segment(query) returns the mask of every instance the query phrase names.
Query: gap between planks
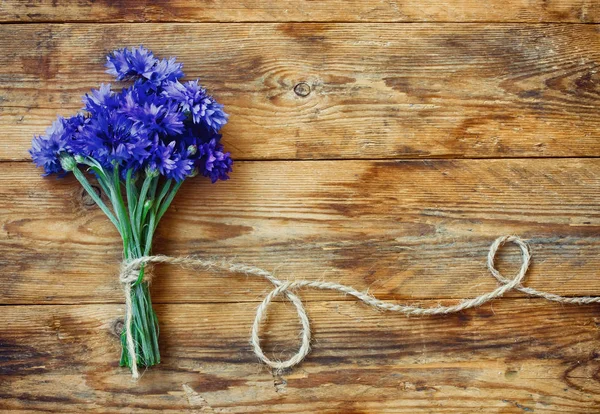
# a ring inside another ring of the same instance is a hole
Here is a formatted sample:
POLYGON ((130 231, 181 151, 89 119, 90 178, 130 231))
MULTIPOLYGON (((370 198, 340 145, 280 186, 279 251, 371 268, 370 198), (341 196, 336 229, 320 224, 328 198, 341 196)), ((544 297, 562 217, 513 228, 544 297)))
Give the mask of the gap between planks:
MULTIPOLYGON (((95 305, 124 305, 124 298, 123 301, 116 301, 94 302, 88 301, 68 302, 62 302, 16 303, 0 303, 0 308, 44 306, 56 306, 73 307, 95 305)), ((152 305, 172 305, 176 306, 193 305, 217 305, 240 304, 256 304, 261 303, 263 298, 255 295, 245 300, 203 301, 194 302, 192 301, 179 302, 173 301, 158 301, 152 300, 152 305)), ((302 289, 296 291, 303 303, 308 304, 345 302, 353 302, 377 313, 390 313, 390 312, 373 309, 362 302, 348 295, 343 295, 333 296, 327 299, 319 298, 302 298, 302 289)), ((431 306, 440 302, 449 303, 458 303, 460 299, 439 298, 413 299, 408 298, 406 299, 384 299, 390 303, 405 304, 423 304, 431 303, 431 306)), ((491 307, 493 310, 493 304, 502 301, 530 302, 549 303, 546 299, 536 297, 522 296, 506 296, 485 304, 479 307, 491 307)), ((274 298, 272 302, 278 302, 289 303, 288 299, 274 298)), ((411 316, 403 315, 412 318, 425 318, 430 316, 411 316)), ((575 306, 555 303, 556 306, 566 307, 575 306)), ((595 304, 588 305, 578 305, 581 306, 598 306, 595 304)), ((577 295, 565 295, 565 297, 571 297, 577 295)))
POLYGON ((381 21, 373 20, 368 21, 350 20, 314 20, 306 21, 292 20, 270 21, 259 20, 241 21, 193 21, 171 20, 126 21, 70 20, 42 20, 31 21, 9 20, 0 22, 0 26, 5 25, 45 25, 50 24, 54 25, 69 24, 126 25, 176 24, 221 24, 225 25, 246 24, 355 24, 455 24, 459 25, 468 24, 498 24, 541 25, 600 25, 600 22, 549 21, 545 22, 535 22, 512 20, 471 20, 463 21, 441 20, 432 21, 414 20, 404 20, 400 21, 388 20, 381 21))
MULTIPOLYGON (((564 160, 571 159, 575 160, 580 159, 600 159, 600 156, 593 155, 587 156, 583 155, 573 156, 565 155, 567 156, 541 156, 519 157, 515 156, 499 157, 471 157, 467 156, 463 157, 448 157, 444 156, 434 157, 429 156, 421 158, 410 157, 406 158, 396 157, 368 158, 357 158, 353 157, 335 158, 266 158, 262 159, 248 158, 235 158, 233 162, 321 162, 344 161, 355 161, 374 162, 383 161, 416 162, 420 161, 427 162, 445 161, 476 160, 480 161, 507 160, 527 160, 550 159, 560 159, 564 160)), ((18 159, 14 160, 6 159, 0 159, 0 163, 31 163, 32 161, 28 159, 18 159)))

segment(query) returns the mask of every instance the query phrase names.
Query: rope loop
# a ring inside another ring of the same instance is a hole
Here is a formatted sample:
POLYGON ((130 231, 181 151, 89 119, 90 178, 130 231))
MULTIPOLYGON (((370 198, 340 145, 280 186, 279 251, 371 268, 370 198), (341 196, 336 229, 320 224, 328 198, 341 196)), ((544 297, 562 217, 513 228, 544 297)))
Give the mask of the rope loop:
POLYGON ((254 352, 261 361, 270 367, 278 371, 293 367, 299 363, 307 356, 310 351, 311 332, 309 319, 303 304, 299 297, 288 290, 293 286, 293 282, 286 281, 281 283, 266 296, 256 311, 255 319, 252 327, 251 338, 251 342, 254 352), (260 328, 266 316, 269 305, 272 303, 273 299, 283 293, 287 298, 295 307, 302 326, 301 333, 301 344, 297 353, 285 361, 274 361, 265 356, 260 343, 260 335, 259 337, 260 328))
POLYGON ((528 245, 523 240, 516 236, 502 236, 495 240, 490 247, 487 260, 488 271, 502 284, 507 285, 511 284, 511 289, 521 285, 529 268, 531 260, 531 253, 528 245), (517 245, 521 249, 522 263, 520 269, 516 276, 512 281, 505 278, 495 267, 495 259, 499 248, 507 242, 511 242, 517 245))

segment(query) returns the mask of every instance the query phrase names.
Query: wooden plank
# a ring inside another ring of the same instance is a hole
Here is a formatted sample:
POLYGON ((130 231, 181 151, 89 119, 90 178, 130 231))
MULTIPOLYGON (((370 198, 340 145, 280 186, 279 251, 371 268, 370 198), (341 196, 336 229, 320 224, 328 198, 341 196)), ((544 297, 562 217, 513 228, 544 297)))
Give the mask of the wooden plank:
POLYGON ((167 1, 145 0, 139 1, 127 0, 116 3, 108 1, 95 2, 65 1, 33 1, 5 0, 0 6, 0 22, 63 22, 67 21, 90 22, 158 22, 170 21, 187 22, 284 22, 291 21, 306 22, 310 21, 349 22, 407 22, 411 21, 430 22, 450 21, 455 22, 600 22, 600 6, 593 0, 562 0, 549 2, 542 0, 513 0, 509 1, 491 0, 485 2, 474 0, 447 0, 442 3, 438 0, 406 0, 401 2, 380 0, 332 0, 315 2, 307 0, 228 0, 216 2, 175 0, 167 1))
POLYGON ((32 134, 43 132, 57 114, 68 115, 80 108, 80 96, 92 87, 112 79, 102 71, 105 54, 116 47, 142 43, 160 55, 180 57, 190 78, 200 77, 232 116, 224 131, 224 141, 237 159, 412 158, 448 157, 452 158, 600 156, 598 73, 600 57, 600 35, 596 25, 468 24, 169 24, 137 25, 70 24, 4 25, 0 26, 0 48, 6 63, 0 67, 0 128, 3 132, 0 160, 26 160, 32 134), (295 87, 304 82, 311 91, 303 90, 295 87))
MULTIPOLYGON (((161 324, 162 363, 146 372, 137 383, 132 382, 127 370, 117 366, 120 349, 112 328, 123 310, 121 305, 29 306, 4 306, 0 315, 0 409, 27 412, 215 412, 249 413, 318 412, 370 412, 419 413, 424 412, 455 413, 473 412, 485 406, 485 413, 540 412, 594 413, 600 405, 600 385, 598 379, 598 307, 561 306, 540 300, 502 299, 482 308, 444 317, 414 318, 375 312, 359 304, 347 302, 318 302, 309 304, 315 339, 313 351, 304 363, 291 372, 278 376, 259 365, 248 344, 248 334, 254 311, 253 304, 158 305, 157 310, 161 324)), ((266 350, 282 358, 297 338, 297 327, 289 305, 280 303, 274 306, 266 330, 266 350)))
MULTIPOLYGON (((206 257, 219 256, 273 270, 282 278, 323 279, 337 281, 370 291, 381 298, 464 298, 493 289, 497 282, 486 272, 485 261, 490 243, 501 235, 516 234, 530 240, 534 255, 527 285, 564 295, 599 295, 600 241, 600 159, 509 159, 505 160, 369 161, 340 161, 236 162, 232 180, 212 185, 203 178, 186 182, 160 227, 153 251, 174 256, 196 254, 206 257)), ((0 266, 0 303, 49 303, 123 302, 117 277, 121 243, 115 230, 73 179, 42 178, 32 164, 23 163, 0 163, 0 266)), ((271 288, 263 281, 241 276, 191 271, 165 266, 159 268, 153 287, 155 302, 230 302, 259 300, 271 288)), ((504 249, 498 268, 507 275, 514 274, 520 265, 517 247, 504 249)), ((333 297, 329 294, 306 292, 308 300, 333 297)))

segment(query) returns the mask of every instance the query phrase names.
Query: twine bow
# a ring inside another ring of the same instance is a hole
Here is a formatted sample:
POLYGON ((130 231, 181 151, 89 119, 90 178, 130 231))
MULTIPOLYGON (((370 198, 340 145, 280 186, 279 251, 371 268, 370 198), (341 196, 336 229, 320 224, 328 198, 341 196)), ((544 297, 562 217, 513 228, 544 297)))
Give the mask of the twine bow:
MULTIPOLYGON (((523 286, 522 284, 531 261, 531 254, 527 243, 517 236, 502 236, 495 240, 490 247, 487 259, 487 268, 500 285, 491 291, 470 299, 464 299, 455 305, 426 307, 396 304, 378 299, 367 293, 359 291, 351 287, 333 282, 304 280, 286 281, 278 279, 273 273, 257 267, 221 261, 210 260, 194 257, 173 257, 161 255, 142 257, 122 262, 120 277, 125 295, 126 313, 125 323, 127 348, 132 364, 132 377, 139 378, 134 340, 131 331, 132 306, 131 299, 131 286, 137 281, 141 268, 145 265, 155 263, 166 263, 189 267, 195 267, 207 270, 218 269, 233 273, 243 273, 260 277, 272 283, 275 287, 263 300, 256 312, 251 334, 251 344, 254 352, 261 362, 278 371, 293 367, 300 363, 310 352, 311 329, 309 320, 302 301, 293 291, 302 288, 309 288, 334 291, 350 295, 374 308, 387 311, 420 316, 456 313, 466 309, 477 307, 502 296, 509 291, 517 290, 530 295, 565 304, 588 304, 600 302, 600 297, 565 297, 523 286), (301 325, 301 342, 297 353, 286 361, 273 361, 264 354, 260 342, 260 328, 266 316, 270 304, 278 295, 284 295, 295 306, 301 325), (512 242, 520 248, 522 264, 517 274, 513 279, 507 279, 495 268, 494 263, 498 249, 507 242, 512 242)), ((145 275, 144 280, 149 281, 145 275)))

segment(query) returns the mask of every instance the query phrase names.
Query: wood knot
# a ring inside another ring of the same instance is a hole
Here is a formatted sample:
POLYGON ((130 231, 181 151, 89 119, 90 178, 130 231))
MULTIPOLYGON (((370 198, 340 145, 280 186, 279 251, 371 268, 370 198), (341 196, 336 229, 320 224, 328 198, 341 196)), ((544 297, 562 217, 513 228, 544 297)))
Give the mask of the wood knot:
POLYGON ((110 329, 110 333, 115 336, 119 338, 120 338, 124 328, 124 322, 123 318, 116 318, 111 325, 110 329))
MULTIPOLYGON (((82 204, 87 207, 90 207, 95 206, 95 202, 92 197, 88 194, 86 190, 82 190, 81 199, 82 197, 82 204)), ((91 185, 91 187, 96 193, 100 198, 101 195, 101 191, 99 187, 95 185, 91 185)))
POLYGON ((305 82, 301 82, 294 86, 294 91, 298 96, 305 97, 309 95, 311 91, 311 89, 309 85, 305 82))

